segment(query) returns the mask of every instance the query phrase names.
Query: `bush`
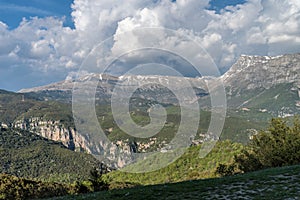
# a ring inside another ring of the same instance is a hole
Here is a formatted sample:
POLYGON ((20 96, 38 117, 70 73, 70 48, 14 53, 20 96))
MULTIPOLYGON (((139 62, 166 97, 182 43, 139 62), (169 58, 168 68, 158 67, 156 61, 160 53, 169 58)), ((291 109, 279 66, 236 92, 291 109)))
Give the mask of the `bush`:
POLYGON ((89 181, 84 181, 80 182, 76 182, 75 185, 75 193, 79 194, 83 193, 87 193, 95 191, 94 190, 94 189, 91 182, 89 181))
POLYGON ((243 172, 247 172, 254 171, 261 169, 263 169, 263 166, 258 158, 254 153, 249 150, 243 149, 245 150, 242 150, 241 154, 235 156, 234 159, 238 169, 243 172))
POLYGON ((230 165, 223 164, 219 164, 217 167, 215 172, 217 175, 226 176, 234 175, 236 173, 235 171, 236 165, 234 164, 228 164, 230 165))

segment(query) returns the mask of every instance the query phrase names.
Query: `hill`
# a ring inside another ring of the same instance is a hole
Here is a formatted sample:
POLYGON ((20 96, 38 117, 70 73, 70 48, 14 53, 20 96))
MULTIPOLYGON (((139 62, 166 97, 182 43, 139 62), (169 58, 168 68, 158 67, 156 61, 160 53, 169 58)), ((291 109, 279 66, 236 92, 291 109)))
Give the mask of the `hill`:
POLYGON ((177 183, 155 185, 140 187, 140 186, 128 189, 108 191, 76 196, 68 196, 56 198, 52 198, 52 200, 64 200, 73 199, 77 200, 90 199, 112 199, 117 200, 134 199, 138 200, 151 199, 242 199, 281 199, 297 199, 300 195, 300 165, 292 166, 280 168, 275 168, 239 175, 221 178, 216 178, 210 179, 189 181, 177 183))
POLYGON ((280 117, 291 116, 300 112, 300 64, 300 54, 288 54, 274 57, 266 56, 254 56, 242 55, 234 65, 221 77, 227 90, 228 106, 231 108, 244 108, 261 112, 263 116, 268 113, 275 117, 280 117))
POLYGON ((39 180, 55 181, 69 183, 82 180, 87 180, 89 176, 89 172, 95 167, 99 167, 100 164, 93 156, 82 153, 75 152, 68 149, 60 143, 46 139, 35 134, 22 130, 1 128, 0 133, 0 167, 0 173, 10 174, 15 176, 39 180))
MULTIPOLYGON (((111 184, 111 188, 114 188, 114 185, 118 186, 118 183, 126 183, 124 182, 140 185, 148 185, 164 183, 178 182, 182 181, 216 177, 215 171, 219 163, 230 163, 233 161, 234 155, 238 154, 242 149, 242 145, 238 143, 233 143, 228 140, 226 141, 218 142, 211 152, 204 158, 199 158, 199 151, 202 145, 189 147, 185 152, 180 158, 169 165, 156 171, 149 172, 145 173, 130 173, 119 171, 113 171, 107 174, 104 174, 104 178, 111 184)), ((156 157, 153 159, 147 159, 147 161, 143 161, 136 163, 128 167, 135 168, 137 172, 139 168, 142 169, 146 168, 149 169, 157 163, 160 164, 164 162, 166 158, 164 157, 156 157)))

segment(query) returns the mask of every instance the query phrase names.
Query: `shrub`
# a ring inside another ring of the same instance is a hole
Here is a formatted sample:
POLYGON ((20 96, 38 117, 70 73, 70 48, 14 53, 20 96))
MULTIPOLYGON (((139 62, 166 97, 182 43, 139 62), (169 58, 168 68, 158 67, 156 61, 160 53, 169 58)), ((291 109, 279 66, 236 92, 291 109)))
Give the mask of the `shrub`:
POLYGON ((235 171, 236 165, 234 164, 227 164, 229 165, 223 164, 219 164, 217 167, 215 172, 217 175, 226 176, 234 175, 236 173, 235 171))

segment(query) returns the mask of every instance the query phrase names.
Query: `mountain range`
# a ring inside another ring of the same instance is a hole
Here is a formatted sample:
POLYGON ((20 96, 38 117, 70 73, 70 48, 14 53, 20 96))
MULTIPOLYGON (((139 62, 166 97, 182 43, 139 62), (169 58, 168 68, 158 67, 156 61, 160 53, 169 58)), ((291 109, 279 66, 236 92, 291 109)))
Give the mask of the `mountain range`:
MULTIPOLYGON (((29 94, 41 100, 55 100, 71 103, 73 87, 83 82, 87 82, 92 85, 97 85, 96 101, 100 103, 105 103, 109 102, 114 88, 119 85, 125 85, 122 87, 139 87, 133 96, 143 99, 155 101, 168 104, 178 104, 176 97, 172 92, 180 91, 189 86, 187 83, 193 88, 198 99, 185 99, 192 101, 199 100, 203 101, 209 97, 209 92, 207 86, 207 81, 220 80, 226 89, 227 99, 229 108, 241 108, 254 109, 262 112, 266 112, 278 117, 288 116, 298 112, 300 108, 300 54, 289 54, 274 57, 268 56, 252 56, 242 55, 232 67, 224 74, 220 77, 206 77, 194 78, 167 76, 155 76, 129 75, 117 77, 105 74, 90 74, 82 76, 75 80, 67 80, 40 87, 19 90, 19 93, 24 93, 29 94), (168 88, 175 90, 171 92, 168 88)), ((125 96, 129 94, 124 93, 125 96)))
MULTIPOLYGON (((92 142, 85 136, 78 133, 74 123, 71 104, 73 89, 81 83, 93 86, 97 85, 95 99, 96 109, 98 120, 108 138, 125 152, 147 152, 164 149, 166 144, 172 139, 174 132, 178 130, 178 124, 180 120, 180 106, 175 94, 179 93, 187 87, 191 87, 196 95, 192 97, 188 95, 182 97, 184 101, 191 104, 198 101, 201 109, 201 119, 196 137, 192 139, 191 144, 197 144, 202 143, 211 117, 210 98, 210 91, 207 86, 208 82, 219 81, 223 82, 227 97, 227 114, 221 139, 230 139, 238 142, 247 143, 250 137, 266 126, 269 119, 273 117, 287 117, 300 114, 300 54, 289 54, 275 57, 265 56, 252 56, 242 55, 228 71, 220 77, 207 77, 193 78, 189 77, 128 75, 118 77, 106 74, 87 74, 74 80, 70 79, 44 86, 21 90, 17 93, 0 90, 0 123, 2 128, 11 128, 29 131, 48 139, 60 142, 69 149, 76 151, 84 151, 90 153, 94 151, 92 142), (167 123, 159 134, 147 139, 130 137, 120 129, 114 121, 110 106, 110 102, 114 89, 121 85, 125 92, 119 94, 118 98, 126 99, 128 95, 126 91, 137 87, 131 98, 130 113, 134 121, 142 126, 149 124, 149 116, 148 109, 154 104, 161 103, 166 109, 168 114, 167 123)), ((122 167, 128 161, 119 160, 115 167, 122 167)))

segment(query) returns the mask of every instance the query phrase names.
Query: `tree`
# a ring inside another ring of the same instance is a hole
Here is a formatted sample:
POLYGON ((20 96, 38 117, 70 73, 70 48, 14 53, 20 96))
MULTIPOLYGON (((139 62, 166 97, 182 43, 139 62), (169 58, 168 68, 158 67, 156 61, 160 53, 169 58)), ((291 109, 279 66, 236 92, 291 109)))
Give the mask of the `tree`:
POLYGON ((280 118, 276 118, 271 120, 270 127, 266 131, 262 131, 253 137, 249 145, 244 149, 240 155, 235 156, 235 161, 238 165, 239 169, 245 172, 252 171, 264 168, 273 167, 279 167, 289 165, 300 164, 300 125, 299 118, 295 118, 293 126, 291 127, 287 125, 287 122, 280 118))
POLYGON ((109 184, 104 181, 102 177, 102 170, 97 170, 99 169, 95 168, 90 171, 90 176, 89 181, 92 183, 93 191, 95 191, 108 190, 109 186, 109 184))

